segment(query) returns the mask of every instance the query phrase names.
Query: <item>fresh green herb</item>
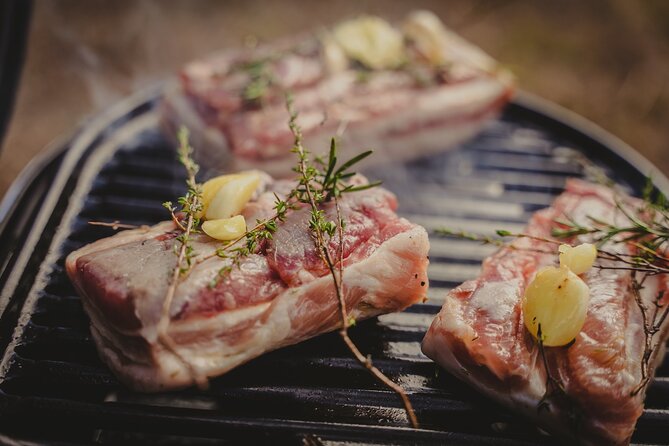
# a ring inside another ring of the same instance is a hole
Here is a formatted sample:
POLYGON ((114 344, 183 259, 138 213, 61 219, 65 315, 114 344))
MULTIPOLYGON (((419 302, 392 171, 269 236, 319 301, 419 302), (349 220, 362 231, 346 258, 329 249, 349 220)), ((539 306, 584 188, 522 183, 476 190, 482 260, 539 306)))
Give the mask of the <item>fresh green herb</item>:
POLYGON ((240 65, 239 69, 247 74, 249 79, 242 92, 242 97, 247 104, 254 105, 260 105, 264 99, 268 94, 275 80, 271 65, 271 59, 265 58, 251 61, 240 65))
POLYGON ((336 163, 336 143, 332 141, 327 163, 309 163, 307 150, 303 147, 301 130, 296 122, 297 115, 292 106, 292 101, 288 98, 287 105, 290 115, 289 126, 295 138, 293 152, 298 156, 298 163, 295 169, 299 176, 295 196, 300 203, 308 205, 311 210, 311 218, 309 224, 314 244, 321 259, 326 266, 333 280, 336 296, 338 300, 341 319, 340 336, 355 358, 380 382, 398 394, 402 401, 411 425, 415 428, 419 427, 416 415, 408 396, 402 387, 395 383, 373 365, 371 358, 362 353, 348 335, 348 328, 355 319, 349 318, 345 299, 343 277, 343 243, 344 237, 343 220, 338 201, 341 194, 354 190, 342 181, 354 175, 347 170, 370 154, 365 153, 351 159, 337 168, 336 163), (320 206, 333 199, 337 216, 334 222, 326 218, 320 206), (328 243, 336 231, 339 236, 337 251, 332 253, 328 243), (313 164, 321 164, 324 169, 319 169, 313 164))
POLYGON ((467 240, 480 242, 484 244, 487 244, 499 246, 504 246, 505 242, 501 239, 497 239, 489 236, 473 233, 465 231, 456 231, 446 228, 437 228, 435 231, 437 234, 445 236, 451 236, 467 240))
POLYGON ((660 346, 662 339, 656 339, 669 313, 669 303, 664 301, 665 291, 660 291, 651 302, 651 309, 644 303, 641 295, 646 279, 651 276, 669 273, 669 258, 666 254, 669 244, 669 206, 665 195, 655 189, 649 177, 643 191, 642 205, 633 213, 631 205, 616 198, 615 203, 616 209, 624 222, 620 224, 606 221, 590 216, 587 224, 579 224, 569 217, 558 221, 560 226, 554 230, 552 235, 558 238, 565 238, 588 234, 600 247, 606 244, 622 244, 630 246, 634 251, 630 254, 623 254, 614 252, 599 250, 599 258, 611 261, 611 264, 597 265, 600 269, 629 270, 632 275, 631 290, 642 316, 644 331, 644 350, 641 363, 641 380, 631 393, 632 397, 646 388, 650 380, 650 362, 660 346))
POLYGON ((162 206, 166 209, 167 209, 171 216, 172 220, 175 224, 180 230, 185 231, 185 228, 180 220, 176 215, 177 209, 172 203, 171 201, 167 201, 162 204, 162 206))
POLYGON ((170 310, 177 286, 181 277, 189 272, 193 263, 194 251, 191 244, 191 234, 198 231, 199 221, 197 216, 202 209, 202 197, 201 186, 196 182, 196 177, 199 167, 192 158, 193 150, 189 142, 189 134, 186 128, 182 127, 178 133, 179 144, 178 151, 178 159, 186 170, 187 177, 186 181, 187 191, 185 195, 179 198, 178 202, 181 206, 181 211, 185 217, 185 224, 174 215, 175 207, 169 202, 163 204, 170 212, 177 225, 183 232, 176 237, 175 250, 177 259, 163 303, 161 317, 158 326, 158 339, 175 357, 187 367, 196 384, 201 387, 207 387, 206 377, 202 377, 190 362, 179 353, 175 342, 168 333, 170 318, 170 310))
MULTIPOLYGON (((644 188, 642 204, 635 209, 633 205, 618 198, 613 198, 618 217, 618 222, 605 221, 598 217, 586 216, 586 223, 580 223, 566 214, 555 221, 557 226, 551 231, 552 239, 500 230, 496 233, 501 237, 528 238, 547 243, 559 244, 579 236, 586 236, 598 246, 597 257, 599 261, 593 267, 605 270, 626 270, 632 273, 631 291, 642 316, 645 336, 641 367, 641 380, 631 393, 631 397, 644 390, 650 380, 650 363, 661 342, 657 337, 669 314, 669 302, 665 302, 665 291, 661 291, 652 299, 650 308, 642 301, 641 292, 648 277, 665 274, 669 274, 669 258, 667 254, 669 247, 669 202, 664 194, 656 190, 649 177, 644 188), (625 244, 632 252, 627 253, 605 247, 625 244)), ((444 229, 438 229, 437 233, 500 246, 505 244, 502 240, 487 236, 444 229)), ((611 180, 599 169, 589 166, 599 183, 613 188, 611 180)), ((509 248, 517 249, 512 243, 509 248)))
MULTIPOLYGON (((362 185, 349 184, 348 180, 356 174, 349 169, 372 154, 372 150, 364 152, 339 165, 337 155, 336 141, 332 138, 327 162, 316 157, 312 162, 303 146, 292 148, 298 159, 298 163, 292 170, 298 174, 296 185, 283 200, 275 194, 274 215, 264 220, 257 221, 257 225, 238 238, 223 245, 212 255, 202 256, 195 259, 198 263, 214 256, 229 260, 224 267, 220 269, 219 274, 209 285, 213 287, 236 267, 240 265, 241 259, 256 252, 262 246, 263 242, 271 240, 280 223, 286 220, 288 212, 312 205, 308 194, 312 195, 317 208, 310 209, 309 229, 313 231, 317 230, 331 238, 335 236, 338 227, 344 228, 345 224, 339 215, 340 224, 326 218, 326 213, 319 206, 331 201, 335 201, 344 194, 363 190, 378 186, 381 182, 374 182, 362 185)), ((296 123, 296 115, 291 115, 289 126, 294 135, 298 135, 301 142, 301 131, 296 123)), ((292 110, 292 100, 288 97, 288 101, 292 110)))
MULTIPOLYGON (((343 247, 345 222, 339 205, 339 199, 343 194, 363 190, 377 186, 379 182, 356 186, 348 181, 356 174, 349 169, 371 154, 371 151, 364 152, 341 164, 337 164, 336 141, 332 140, 327 161, 318 159, 311 161, 302 143, 302 133, 296 122, 297 115, 292 108, 292 100, 288 97, 287 104, 290 115, 289 127, 295 138, 293 151, 299 160, 294 170, 298 175, 296 187, 283 199, 277 196, 274 207, 275 213, 272 217, 257 222, 256 226, 238 238, 222 245, 212 254, 197 257, 194 261, 198 263, 215 256, 228 260, 210 286, 215 286, 219 280, 240 265, 243 258, 258 251, 263 242, 272 239, 280 223, 286 220, 288 212, 306 207, 310 210, 309 229, 319 256, 326 266, 332 278, 341 316, 340 336, 354 356, 376 379, 399 395, 403 403, 412 427, 418 427, 417 417, 406 392, 374 366, 369 356, 363 355, 348 335, 348 328, 356 323, 355 317, 348 315, 345 299, 343 279, 343 247), (331 202, 335 207, 336 219, 330 220, 322 207, 331 202), (338 236, 337 248, 333 252, 329 242, 338 236)), ((189 246, 189 237, 199 223, 196 218, 201 208, 201 191, 195 180, 197 167, 190 157, 190 146, 187 141, 187 133, 181 131, 180 136, 180 160, 188 172, 188 192, 179 202, 186 217, 186 224, 183 233, 178 236, 179 246, 177 263, 163 306, 163 313, 159 326, 159 340, 188 367, 195 382, 202 387, 207 385, 206 377, 201 377, 190 363, 177 352, 176 345, 167 332, 169 321, 169 310, 179 278, 190 270, 193 262, 193 250, 189 246)), ((180 222, 171 203, 164 203, 175 220, 180 222)))
POLYGON ((119 221, 120 220, 116 220, 112 222, 89 221, 88 224, 95 226, 99 226, 108 227, 112 228, 113 230, 124 229, 148 228, 148 226, 140 226, 129 224, 125 224, 119 221))
POLYGON ((297 209, 297 205, 292 198, 292 192, 287 200, 282 200, 279 196, 275 194, 274 215, 266 219, 257 221, 255 226, 236 239, 226 242, 221 246, 212 254, 201 256, 196 259, 196 263, 200 263, 212 257, 217 256, 222 259, 230 260, 219 271, 217 276, 210 282, 209 287, 213 288, 235 268, 239 267, 243 259, 248 256, 257 252, 264 242, 272 239, 274 234, 278 228, 278 224, 285 221, 288 211, 297 209))

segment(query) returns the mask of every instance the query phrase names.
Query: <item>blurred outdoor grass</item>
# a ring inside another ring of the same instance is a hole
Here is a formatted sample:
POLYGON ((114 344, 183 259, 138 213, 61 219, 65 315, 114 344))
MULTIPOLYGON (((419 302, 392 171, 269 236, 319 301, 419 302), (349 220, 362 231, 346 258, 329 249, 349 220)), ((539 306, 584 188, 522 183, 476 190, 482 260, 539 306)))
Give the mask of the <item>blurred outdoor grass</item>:
POLYGON ((418 0, 411 2, 371 0, 333 0, 328 2, 290 1, 265 2, 254 0, 220 2, 212 0, 91 1, 54 0, 35 3, 30 40, 14 114, 0 154, 0 197, 22 168, 52 140, 73 131, 82 119, 143 87, 165 79, 189 59, 223 47, 236 46, 251 33, 264 41, 331 23, 366 11, 397 20, 410 10, 423 7, 434 11, 450 26, 513 70, 520 87, 568 108, 588 118, 629 143, 669 175, 669 151, 666 147, 669 136, 669 2, 663 0, 525 1, 418 0))

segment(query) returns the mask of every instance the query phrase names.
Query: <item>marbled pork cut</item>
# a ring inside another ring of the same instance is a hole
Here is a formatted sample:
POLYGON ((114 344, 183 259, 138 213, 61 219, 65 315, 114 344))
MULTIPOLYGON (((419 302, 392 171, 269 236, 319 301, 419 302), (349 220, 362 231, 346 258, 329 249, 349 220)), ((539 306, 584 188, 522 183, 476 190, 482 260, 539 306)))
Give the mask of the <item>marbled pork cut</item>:
MULTIPOLYGON (((526 287, 540 268, 557 263, 556 244, 518 238, 511 246, 503 248, 484 262, 480 276, 461 285, 448 293, 442 309, 433 322, 422 344, 423 352, 453 374, 489 396, 532 417, 546 429, 559 435, 575 438, 582 444, 628 445, 638 417, 642 414, 645 390, 632 394, 643 379, 641 366, 645 340, 642 315, 631 289, 632 275, 630 271, 593 268, 582 277, 591 289, 586 323, 572 346, 545 348, 550 376, 563 386, 566 397, 555 391, 555 385, 548 384, 546 370, 536 342, 524 327, 521 301, 526 287)), ((538 212, 530 220, 526 233, 549 239, 556 219, 570 218, 584 225, 592 217, 622 225, 630 223, 617 208, 611 189, 578 180, 569 180, 564 193, 557 198, 551 207, 538 212)), ((647 277, 640 297, 648 308, 653 308, 658 293, 668 289, 666 275, 647 277)), ((650 358, 651 374, 664 353, 664 348, 656 348, 650 358)), ((605 249, 623 254, 631 252, 631 247, 620 244, 606 244, 605 249)), ((621 200, 631 213, 639 209, 639 201, 625 196, 621 200)), ((662 346, 667 336, 667 324, 663 323, 657 339, 662 346)), ((588 240, 582 236, 571 244, 588 240)), ((669 302, 665 296, 661 304, 669 302)))
MULTIPOLYGON (((170 278, 176 264, 174 249, 177 233, 173 222, 164 222, 152 227, 126 231, 83 247, 67 256, 67 272, 80 294, 91 321, 91 330, 101 357, 121 380, 137 390, 156 391, 189 386, 194 379, 219 375, 263 353, 336 329, 341 323, 332 279, 320 260, 308 231, 309 209, 303 208, 289 213, 285 222, 280 224, 272 240, 263 244, 258 252, 243 258, 240 264, 214 286, 210 286, 220 269, 231 261, 214 256, 198 263, 197 257, 211 255, 221 244, 203 234, 194 235, 192 245, 197 254, 195 263, 187 277, 179 282, 170 310, 169 337, 174 341, 174 349, 168 348, 160 341, 157 327, 170 278)), ((394 214, 397 204, 394 195, 380 187, 344 195, 340 201, 342 216, 347 223, 344 234, 344 295, 350 313, 356 320, 400 310, 425 298, 427 286, 428 243, 426 230, 394 214)), ((249 226, 273 214, 274 192, 281 194, 293 186, 288 180, 266 183, 242 212, 249 226)), ((324 208, 327 215, 334 216, 332 205, 324 208)), ((364 178, 356 177, 352 181, 365 182, 364 178)), ((331 246, 339 246, 335 236, 331 246)))
MULTIPOLYGON (((328 58, 328 49, 324 39, 311 35, 305 35, 248 50, 230 50, 190 63, 183 68, 177 81, 167 89, 163 106, 163 122, 171 135, 182 124, 189 128, 203 165, 235 170, 257 168, 282 177, 291 174, 293 137, 285 123, 289 118, 283 93, 288 90, 294 98, 295 110, 299 112, 297 121, 303 131, 305 146, 314 151, 326 151, 331 135, 338 134, 340 156, 347 159, 362 149, 374 148, 383 155, 374 157, 374 161, 403 160, 447 149, 475 134, 485 122, 493 117, 511 97, 514 89, 512 76, 483 52, 445 28, 440 32, 439 49, 445 60, 437 65, 427 63, 424 57, 411 48, 407 48, 407 61, 401 68, 369 69, 352 60, 334 68, 328 58), (272 80, 264 90, 262 100, 249 103, 244 96, 253 77, 251 70, 264 70, 272 80)), ((425 18, 426 11, 408 16, 425 18)), ((432 23, 439 20, 431 15, 427 20, 432 23)))

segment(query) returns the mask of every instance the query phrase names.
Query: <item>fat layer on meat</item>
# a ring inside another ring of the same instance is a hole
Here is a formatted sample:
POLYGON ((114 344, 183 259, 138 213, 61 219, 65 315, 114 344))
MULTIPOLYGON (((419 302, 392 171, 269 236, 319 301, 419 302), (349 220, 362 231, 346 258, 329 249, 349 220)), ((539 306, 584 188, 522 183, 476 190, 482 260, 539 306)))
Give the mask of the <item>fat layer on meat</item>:
MULTIPOLYGON (((194 265, 186 277, 179 281, 169 313, 168 335, 175 345, 169 347, 159 335, 158 326, 163 313, 162 307, 176 261, 174 249, 178 233, 173 222, 123 232, 88 245, 70 254, 66 262, 67 272, 80 294, 91 321, 91 331, 102 358, 123 382, 140 391, 155 391, 184 387, 199 379, 219 375, 261 354, 338 328, 342 324, 332 279, 320 260, 308 231, 308 208, 289 212, 286 221, 280 224, 272 240, 264 242, 258 252, 243 258, 239 265, 212 286, 221 269, 231 261, 212 255, 221 244, 203 234, 193 235, 194 265)), ((339 205, 346 224, 342 245, 344 249, 343 287, 346 304, 351 316, 360 319, 400 310, 426 297, 428 240, 425 229, 395 215, 396 200, 393 194, 381 188, 372 189, 343 195, 339 205)), ((292 188, 289 181, 265 182, 261 193, 242 211, 249 227, 272 214, 275 196, 292 188)), ((325 205, 325 215, 334 216, 333 205, 325 205)), ((340 244, 336 235, 330 242, 332 249, 340 244)), ((365 179, 358 176, 352 180, 364 184, 365 179)))
POLYGON ((230 169, 258 168, 278 176, 291 174, 293 137, 285 124, 289 118, 283 93, 289 90, 294 98, 294 107, 299 113, 297 121, 303 131, 305 146, 315 153, 327 152, 331 136, 337 134, 340 156, 349 157, 364 149, 373 148, 382 154, 364 162, 402 160, 447 149, 475 134, 488 119, 493 118, 513 93, 513 77, 479 49, 447 31, 449 38, 442 42, 442 52, 449 57, 448 64, 434 67, 417 58, 408 60, 406 69, 361 70, 355 63, 349 63, 337 70, 329 69, 321 39, 315 36, 304 35, 286 39, 251 50, 230 49, 186 65, 176 80, 167 87, 162 109, 164 126, 171 135, 182 124, 189 128, 202 165, 230 169), (245 89, 251 81, 250 66, 261 67, 271 73, 273 81, 267 88, 261 101, 250 103, 244 99, 245 89))
MULTIPOLYGON (((491 397, 534 418, 547 429, 557 434, 578 439, 581 444, 628 444, 638 418, 642 414, 645 391, 632 395, 641 380, 645 338, 642 314, 631 290, 632 274, 629 270, 592 269, 582 277, 590 289, 590 299, 585 324, 572 345, 565 347, 546 347, 545 354, 551 376, 563 386, 566 398, 548 384, 546 370, 536 342, 524 327, 521 301, 526 287, 540 268, 557 263, 556 244, 521 238, 484 261, 481 275, 449 292, 442 309, 433 322, 422 343, 424 353, 455 375, 491 397)), ((567 217, 580 224, 588 224, 591 217, 617 224, 629 224, 628 220, 618 208, 612 190, 579 180, 569 180, 565 192, 557 198, 551 207, 538 212, 530 220, 526 232, 537 237, 549 238, 557 220, 567 217)), ((647 278, 640 293, 643 304, 652 309, 659 293, 667 289, 667 278, 660 275, 647 278)), ((618 201, 632 213, 639 209, 639 200, 618 196, 618 201)), ((631 246, 609 242, 604 248, 624 255, 631 253, 631 246)), ((650 359, 651 373, 664 354, 664 348, 655 348, 650 359)), ((658 345, 663 346, 667 335, 666 322, 657 336, 658 345)), ((573 243, 588 241, 587 235, 573 241, 573 243)), ((668 296, 659 304, 667 304, 668 296)))

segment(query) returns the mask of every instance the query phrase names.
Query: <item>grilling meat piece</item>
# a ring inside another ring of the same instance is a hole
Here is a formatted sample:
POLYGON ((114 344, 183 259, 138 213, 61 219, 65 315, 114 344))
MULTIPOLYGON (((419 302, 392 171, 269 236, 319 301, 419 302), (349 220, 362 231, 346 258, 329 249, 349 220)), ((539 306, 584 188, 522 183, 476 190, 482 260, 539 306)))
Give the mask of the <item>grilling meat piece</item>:
POLYGON ((168 135, 184 123, 190 130, 202 165, 231 170, 258 168, 274 175, 289 176, 293 162, 290 152, 294 138, 285 124, 288 119, 284 91, 292 93, 306 148, 329 147, 330 136, 338 134, 339 152, 346 159, 362 148, 377 148, 385 155, 373 157, 378 160, 406 159, 446 149, 470 137, 510 99, 513 88, 512 76, 483 52, 445 28, 436 16, 426 11, 418 11, 409 15, 400 30, 374 17, 365 17, 347 22, 317 35, 305 35, 252 49, 230 50, 188 64, 180 73, 178 81, 166 89, 163 118, 168 135), (344 49, 353 45, 362 46, 363 55, 352 56, 344 49), (390 44, 399 39, 397 48, 390 44))
MULTIPOLYGON (((540 268, 557 263, 556 244, 526 239, 516 239, 509 248, 505 247, 483 262, 481 275, 476 279, 466 282, 449 292, 442 309, 433 322, 422 344, 424 353, 450 372, 488 396, 533 418, 546 429, 558 435, 575 438, 579 444, 625 445, 629 443, 637 420, 642 413, 645 389, 632 397, 633 392, 642 381, 642 366, 645 338, 642 314, 631 290, 632 274, 629 270, 592 269, 583 276, 591 291, 585 324, 572 346, 544 348, 550 374, 564 389, 564 394, 556 389, 555 381, 547 387, 547 374, 537 343, 524 326, 521 301, 526 287, 540 268)), ((556 219, 571 218, 582 224, 590 223, 588 216, 626 226, 630 223, 616 207, 611 189, 578 180, 570 180, 564 193, 557 198, 551 207, 535 213, 526 230, 528 234, 550 238, 556 219)), ((640 294, 645 307, 653 309, 657 294, 667 289, 667 275, 648 276, 640 294)), ((654 349, 649 361, 651 375, 664 354, 667 326, 665 321, 653 342, 663 347, 654 349)), ((603 249, 621 254, 630 253, 632 248, 621 243, 608 243, 603 249)), ((634 216, 641 201, 627 197, 618 197, 634 216)), ((588 241, 584 235, 571 244, 588 241)), ((669 296, 665 296, 659 304, 669 304, 669 296)))
MULTIPOLYGON (((80 294, 91 321, 91 331, 102 358, 122 381, 132 388, 143 391, 156 391, 190 386, 194 376, 209 377, 219 375, 268 351, 296 343, 339 327, 341 322, 332 279, 319 258, 308 229, 309 209, 303 208, 289 213, 285 222, 280 224, 272 240, 264 244, 257 254, 249 255, 222 280, 211 286, 220 269, 231 262, 215 256, 195 264, 187 277, 179 282, 170 310, 169 334, 182 361, 158 339, 158 326, 169 281, 176 264, 174 222, 164 222, 152 227, 126 231, 83 247, 67 256, 67 272, 80 294)), ((393 194, 381 188, 345 194, 340 201, 342 215, 346 223, 344 235, 344 294, 350 315, 359 320, 402 309, 426 298, 428 238, 425 229, 395 215, 397 203, 393 194)), ((293 186, 292 182, 267 180, 242 212, 249 227, 274 214, 275 193, 283 197, 293 186)), ((195 234, 192 245, 197 257, 211 254, 222 244, 203 234, 195 234)), ((333 206, 324 209, 331 218, 335 216, 333 206)), ((358 175, 353 181, 363 184, 367 181, 358 175)), ((331 242, 333 247, 340 246, 336 235, 331 242)))

